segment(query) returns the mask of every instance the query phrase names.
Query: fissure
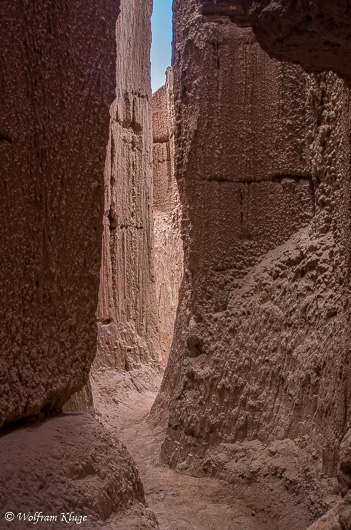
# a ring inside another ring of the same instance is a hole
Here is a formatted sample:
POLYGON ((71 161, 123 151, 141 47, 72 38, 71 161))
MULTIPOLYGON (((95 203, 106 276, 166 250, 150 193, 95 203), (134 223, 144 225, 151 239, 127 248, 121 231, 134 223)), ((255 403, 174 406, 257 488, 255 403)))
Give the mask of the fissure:
POLYGON ((163 87, 151 94, 150 60, 152 0, 66 0, 64 8, 52 0, 28 0, 26 9, 10 0, 0 2, 0 116, 1 217, 0 421, 2 432, 0 439, 0 528, 24 528, 27 523, 66 528, 68 520, 86 528, 200 530, 233 529, 346 530, 351 528, 350 305, 350 42, 351 12, 344 1, 173 0, 173 58, 163 87))

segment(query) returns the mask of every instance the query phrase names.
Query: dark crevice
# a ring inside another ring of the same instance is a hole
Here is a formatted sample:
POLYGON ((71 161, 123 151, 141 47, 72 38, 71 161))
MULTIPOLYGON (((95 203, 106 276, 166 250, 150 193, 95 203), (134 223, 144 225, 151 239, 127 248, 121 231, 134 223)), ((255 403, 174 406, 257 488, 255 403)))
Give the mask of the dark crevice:
POLYGON ((13 140, 12 139, 12 138, 6 135, 0 135, 0 142, 2 142, 6 143, 11 144, 13 140))
POLYGON ((276 174, 264 179, 258 180, 250 178, 239 179, 235 179, 228 177, 213 176, 211 177, 203 177, 200 179, 201 181, 226 183, 235 184, 250 184, 254 183, 258 184, 260 183, 267 182, 282 183, 284 179, 293 180, 298 183, 302 181, 307 181, 312 183, 312 175, 294 175, 280 174, 276 174))
POLYGON ((154 137, 154 143, 159 144, 169 143, 170 139, 169 137, 165 138, 166 137, 160 138, 154 137))
POLYGON ((138 230, 143 230, 144 228, 144 226, 142 225, 135 225, 125 224, 121 224, 120 227, 120 229, 134 228, 138 230))
POLYGON ((111 207, 108 214, 109 224, 110 230, 114 230, 117 228, 118 224, 118 217, 113 207, 111 207))
POLYGON ((98 320, 99 323, 104 326, 113 323, 113 319, 109 318, 101 320, 98 320))
POLYGON ((132 109, 132 118, 131 127, 134 133, 139 134, 142 132, 142 127, 136 120, 135 104, 135 100, 133 98, 132 109))
POLYGON ((244 10, 241 6, 232 4, 231 0, 222 0, 218 1, 210 0, 204 0, 200 9, 200 13, 205 17, 211 19, 215 19, 219 17, 224 17, 228 19, 232 22, 241 27, 248 27, 247 17, 244 10))
POLYGON ((273 181, 271 182, 276 182, 281 183, 284 179, 293 180, 297 182, 305 181, 312 182, 312 175, 297 175, 283 174, 279 174, 277 175, 273 175, 271 180, 273 181))

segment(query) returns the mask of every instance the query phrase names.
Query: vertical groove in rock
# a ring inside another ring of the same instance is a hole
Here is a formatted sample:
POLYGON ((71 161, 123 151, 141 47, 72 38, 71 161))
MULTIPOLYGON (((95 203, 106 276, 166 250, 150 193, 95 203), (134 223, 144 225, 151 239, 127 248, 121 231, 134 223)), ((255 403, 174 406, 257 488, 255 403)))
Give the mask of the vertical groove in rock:
POLYGON ((166 366, 173 337, 174 323, 178 302, 178 295, 183 273, 183 250, 180 231, 181 215, 179 195, 174 170, 174 110, 173 73, 172 68, 167 68, 167 83, 153 95, 153 174, 154 212, 155 260, 155 271, 157 302, 161 352, 163 365, 166 366))
POLYGON ((152 179, 152 127, 150 75, 149 71, 151 36, 150 19, 152 8, 152 0, 142 3, 137 0, 122 0, 117 27, 117 88, 116 99, 111 108, 110 153, 106 166, 104 227, 100 292, 97 315, 99 328, 98 352, 95 365, 128 370, 149 363, 159 366, 160 359, 153 258, 152 179))

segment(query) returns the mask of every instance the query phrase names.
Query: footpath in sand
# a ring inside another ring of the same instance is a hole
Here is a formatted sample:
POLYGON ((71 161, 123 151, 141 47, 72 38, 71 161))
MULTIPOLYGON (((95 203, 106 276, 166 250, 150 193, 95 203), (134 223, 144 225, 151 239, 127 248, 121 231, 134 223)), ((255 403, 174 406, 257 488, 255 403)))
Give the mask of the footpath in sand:
POLYGON ((157 382, 154 386, 154 391, 147 390, 138 382, 134 382, 130 375, 123 376, 112 371, 95 373, 92 384, 97 417, 110 432, 124 442, 137 465, 144 485, 147 503, 158 519, 161 530, 255 530, 259 529, 276 530, 276 525, 263 514, 257 513, 242 500, 237 499, 233 486, 220 480, 206 477, 199 478, 179 473, 160 462, 160 448, 165 434, 162 429, 153 427, 146 420, 156 396, 157 382))

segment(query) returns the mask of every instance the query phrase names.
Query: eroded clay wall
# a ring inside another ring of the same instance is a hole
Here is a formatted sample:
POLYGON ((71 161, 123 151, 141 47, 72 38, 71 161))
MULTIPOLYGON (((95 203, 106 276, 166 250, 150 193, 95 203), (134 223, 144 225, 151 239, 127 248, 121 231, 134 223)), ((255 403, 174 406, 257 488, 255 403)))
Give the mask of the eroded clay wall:
POLYGON ((160 343, 163 367, 165 367, 168 359, 173 337, 174 324, 178 302, 178 295, 183 273, 183 249, 181 237, 181 212, 179 195, 174 170, 174 109, 173 76, 172 68, 168 68, 166 74, 166 84, 153 95, 153 208, 155 248, 154 246, 156 290, 160 343))
POLYGON ((260 48, 250 28, 239 28, 227 17, 203 14, 197 1, 175 0, 174 72, 176 128, 175 143, 176 170, 183 206, 185 253, 185 280, 182 288, 174 342, 168 367, 154 411, 160 413, 170 407, 168 429, 162 452, 166 461, 174 465, 195 455, 205 456, 208 449, 218 444, 257 439, 264 443, 291 438, 301 450, 315 451, 316 458, 330 474, 335 473, 341 440, 347 429, 350 395, 348 349, 348 294, 345 243, 348 227, 344 211, 348 205, 349 143, 348 91, 334 74, 307 75, 299 67, 270 59, 260 48))
POLYGON ((1 169, 0 220, 2 236, 0 278, 1 303, 0 332, 1 343, 0 368, 0 425, 46 410, 59 409, 72 393, 80 389, 87 380, 90 367, 96 352, 97 330, 95 314, 98 298, 101 251, 105 159, 109 136, 110 106, 115 96, 116 79, 115 74, 116 48, 115 27, 119 9, 119 1, 69 0, 63 4, 47 0, 31 0, 24 6, 19 2, 4 0, 0 7, 1 32, 0 61, 0 165, 1 169))
POLYGON ((103 248, 99 302, 97 313, 99 332, 98 351, 95 365, 128 370, 146 363, 159 363, 159 350, 156 311, 156 295, 153 268, 152 173, 152 107, 150 81, 150 56, 151 34, 150 18, 152 10, 152 0, 145 2, 138 0, 122 0, 117 27, 117 96, 111 110, 110 141, 106 167, 103 248))
MULTIPOLYGON (((349 36, 351 21, 350 4, 342 0, 327 1, 323 0, 298 0, 288 5, 282 0, 264 5, 260 0, 219 0, 219 4, 225 4, 224 9, 236 9, 253 29, 262 47, 272 56, 285 61, 292 61, 302 65, 307 72, 321 72, 329 70, 337 72, 341 77, 345 79, 349 88, 351 84, 350 61, 351 48, 349 36)), ((204 2, 213 4, 217 0, 201 0, 204 2)))

